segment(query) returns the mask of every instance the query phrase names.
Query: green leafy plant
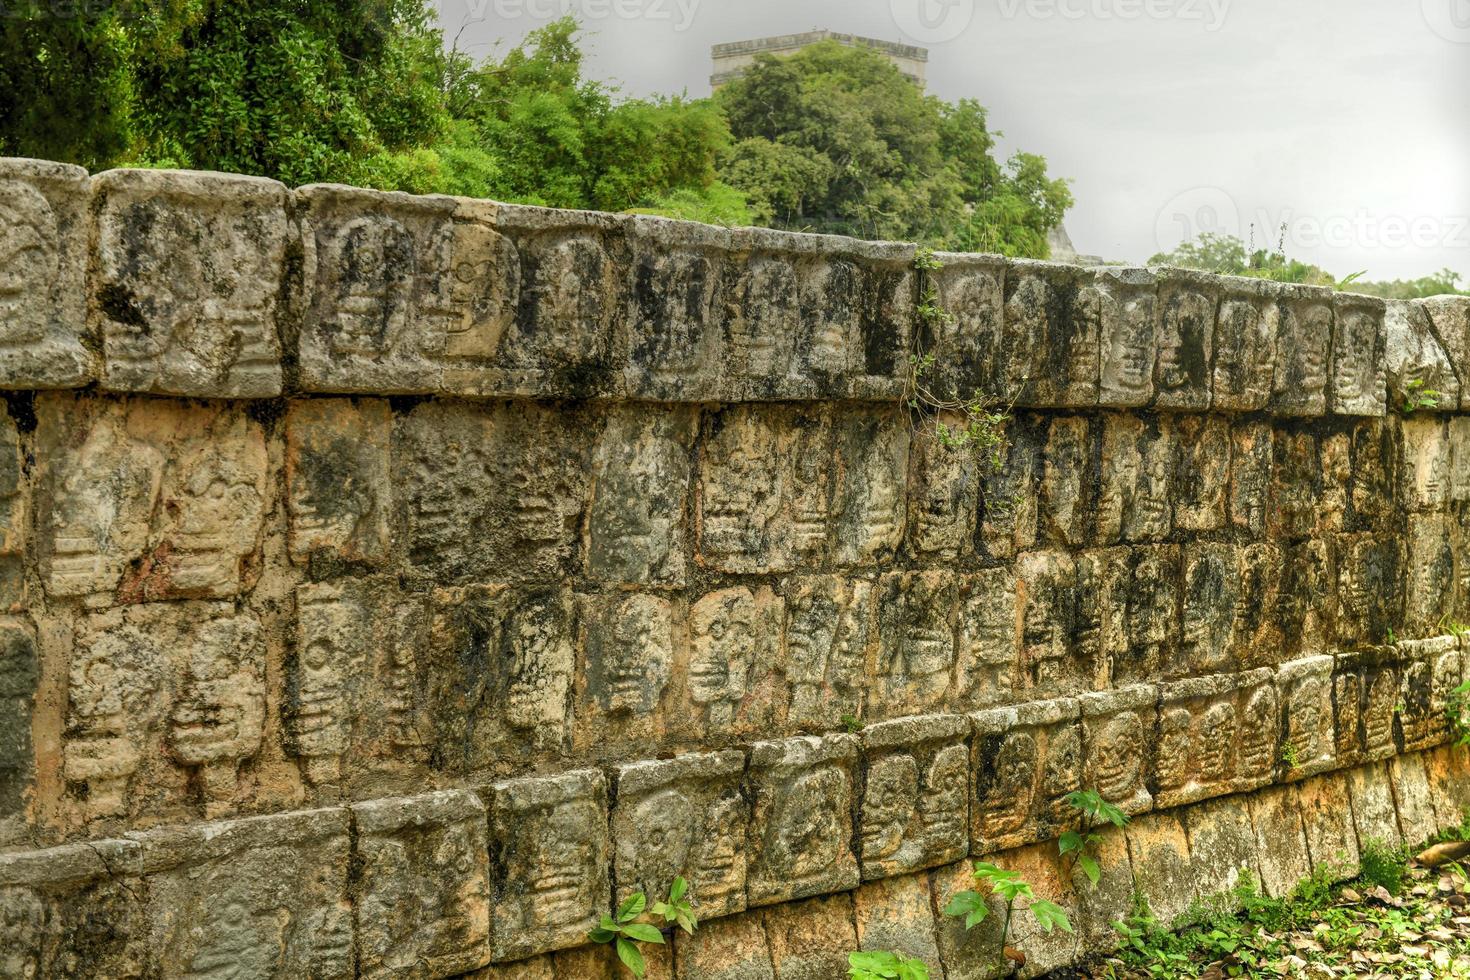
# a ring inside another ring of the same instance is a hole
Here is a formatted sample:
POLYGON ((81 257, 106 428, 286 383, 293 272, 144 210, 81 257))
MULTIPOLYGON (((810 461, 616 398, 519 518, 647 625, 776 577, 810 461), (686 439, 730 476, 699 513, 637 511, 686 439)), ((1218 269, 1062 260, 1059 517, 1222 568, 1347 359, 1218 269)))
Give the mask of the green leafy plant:
POLYGON ((929 980, 928 965, 919 959, 907 957, 900 953, 888 951, 862 951, 849 953, 849 980, 929 980))
POLYGON ((1391 894, 1397 894, 1402 890, 1408 867, 1407 853, 1402 848, 1394 848, 1377 839, 1370 838, 1360 847, 1360 880, 1371 886, 1381 886, 1391 894))
POLYGON ((1096 847, 1101 841, 1101 837, 1090 829, 1107 822, 1120 829, 1128 823, 1128 816, 1115 805, 1107 801, 1096 790, 1082 790, 1068 794, 1064 801, 1084 818, 1081 829, 1065 831, 1058 840, 1059 853, 1063 859, 1070 857, 1077 867, 1081 868, 1091 884, 1095 886, 1100 879, 1100 868, 1096 854, 1096 847))
POLYGON ((656 916, 661 916, 666 926, 675 925, 692 935, 698 927, 698 920, 692 909, 688 896, 689 882, 681 876, 676 876, 671 886, 667 901, 653 903, 650 911, 656 916))
POLYGON ((854 734, 861 731, 865 727, 865 723, 857 716, 850 714, 844 714, 840 716, 840 721, 845 731, 854 734))
MULTIPOLYGON (((1071 933, 1073 927, 1064 909, 1052 902, 1036 897, 1033 887, 1017 872, 1004 869, 992 863, 980 861, 975 863, 972 874, 976 882, 1004 903, 1004 914, 1000 936, 1001 951, 1004 958, 1015 960, 1008 943, 1016 902, 1026 899, 1028 911, 1045 934, 1058 929, 1071 933)), ((978 890, 966 889, 954 894, 944 908, 944 915, 962 920, 967 931, 985 921, 991 912, 985 895, 978 890)))
POLYGON ((1408 416, 1420 410, 1433 410, 1438 408, 1442 394, 1435 390, 1427 388, 1424 379, 1412 379, 1406 382, 1402 410, 1403 415, 1408 416))
POLYGON ((1463 747, 1470 746, 1470 681, 1466 681, 1454 688, 1449 695, 1446 707, 1446 713, 1453 737, 1454 746, 1463 747))
POLYGON ((665 941, 661 931, 654 925, 636 921, 643 913, 648 903, 644 892, 636 892, 620 905, 615 915, 603 915, 599 927, 590 931, 588 936, 596 944, 614 944, 619 959, 636 977, 641 978, 646 974, 646 962, 637 944, 641 942, 661 944, 665 941))
POLYGON ((1289 770, 1294 770, 1298 768, 1299 764, 1299 760, 1295 743, 1287 742, 1282 745, 1280 755, 1280 760, 1285 767, 1289 770))

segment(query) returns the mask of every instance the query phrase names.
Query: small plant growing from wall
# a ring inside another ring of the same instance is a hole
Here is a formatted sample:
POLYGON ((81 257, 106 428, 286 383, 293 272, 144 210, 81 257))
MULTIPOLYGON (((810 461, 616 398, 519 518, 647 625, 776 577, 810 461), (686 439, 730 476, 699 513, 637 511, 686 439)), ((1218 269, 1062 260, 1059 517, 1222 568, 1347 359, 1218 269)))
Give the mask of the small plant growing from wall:
POLYGON ((1409 416, 1420 410, 1432 411, 1438 408, 1442 394, 1435 390, 1427 388, 1423 379, 1411 379, 1405 385, 1404 401, 1401 407, 1403 416, 1409 416))
POLYGON ((1082 790, 1070 794, 1064 799, 1082 818, 1080 829, 1065 831, 1058 840, 1059 853, 1064 860, 1071 859, 1072 866, 1080 868, 1093 886, 1097 885, 1101 872, 1096 850, 1101 841, 1101 837, 1090 829, 1108 823, 1120 829, 1128 823, 1128 816, 1115 805, 1107 801, 1096 790, 1082 790))
POLYGON ((908 957, 898 952, 884 951, 861 951, 848 954, 849 980, 929 980, 928 965, 919 959, 908 957))
POLYGON ((643 978, 648 966, 638 943, 664 944, 665 940, 661 927, 639 920, 647 910, 653 917, 662 918, 665 928, 676 926, 693 935, 698 924, 687 896, 689 884, 682 876, 674 878, 667 901, 655 902, 650 909, 644 892, 636 892, 622 903, 614 915, 603 915, 599 927, 589 932, 589 938, 597 944, 613 944, 620 961, 637 978, 643 978))

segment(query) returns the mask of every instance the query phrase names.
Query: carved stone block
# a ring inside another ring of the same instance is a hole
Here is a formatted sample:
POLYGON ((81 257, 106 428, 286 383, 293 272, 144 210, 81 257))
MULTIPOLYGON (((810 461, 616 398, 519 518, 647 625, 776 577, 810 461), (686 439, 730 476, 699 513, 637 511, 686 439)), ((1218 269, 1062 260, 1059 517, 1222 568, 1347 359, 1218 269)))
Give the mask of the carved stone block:
POLYGON ((912 429, 903 415, 895 412, 873 413, 843 410, 834 425, 837 445, 837 469, 833 494, 833 559, 842 567, 870 567, 891 561, 904 537, 907 498, 906 487, 912 429))
POLYGON ((854 917, 853 898, 844 893, 832 896, 823 896, 767 908, 762 914, 773 966, 780 980, 818 980, 841 975, 848 970, 848 954, 859 948, 854 917))
POLYGON ((909 352, 913 315, 913 247, 888 243, 849 243, 843 254, 817 247, 820 240, 781 236, 786 246, 804 252, 797 264, 800 312, 795 341, 795 362, 807 389, 828 396, 874 397, 900 394, 895 381, 909 352))
POLYGON ((1174 527, 1182 531, 1205 532, 1220 530, 1226 525, 1231 452, 1231 434, 1227 420, 1218 416, 1179 415, 1168 427, 1175 454, 1170 484, 1173 494, 1174 527))
POLYGON ((0 257, 0 346, 0 385, 7 389, 76 387, 97 377, 98 366, 82 342, 81 333, 85 320, 89 185, 86 171, 79 167, 35 160, 0 159, 0 257))
POLYGON ((407 554, 410 562, 442 582, 561 579, 575 568, 589 474, 590 426, 581 412, 519 402, 489 407, 474 404, 435 401, 423 403, 398 420, 394 449, 394 468, 402 470, 400 495, 405 513, 407 554))
POLYGON ((773 904, 820 893, 849 890, 859 883, 858 861, 851 851, 854 771, 860 744, 855 736, 835 735, 755 743, 751 748, 747 773, 747 796, 754 801, 748 843, 748 903, 753 906, 773 904))
POLYGON ((1077 628, 1077 568, 1071 556, 1063 552, 1028 552, 1018 557, 1014 567, 1021 628, 1021 670, 1027 686, 1051 693, 1060 693, 1090 686, 1094 666, 1079 662, 1074 644, 1077 628))
POLYGON ((1406 591, 1403 630, 1410 635, 1427 635, 1437 632, 1444 617, 1451 613, 1456 588, 1455 573, 1455 537, 1452 533, 1452 522, 1443 516, 1435 514, 1409 515, 1406 546, 1406 591))
POLYGON ((1348 497, 1349 503, 1348 526, 1356 530, 1386 530, 1392 521, 1400 496, 1397 485, 1399 452, 1396 442, 1396 425, 1378 420, 1355 423, 1350 433, 1352 466, 1352 475, 1348 497))
MULTIPOLYGON (((910 460, 907 551, 919 560, 950 562, 971 552, 979 498, 979 461, 967 447, 949 445, 926 426, 913 442, 910 460)), ((943 415, 932 424, 961 427, 965 424, 960 416, 943 415)))
POLYGON ((1065 796, 1083 787, 1083 740, 1079 704, 1075 699, 1065 698, 1031 703, 1012 708, 989 709, 971 715, 974 731, 972 766, 974 774, 971 803, 971 854, 985 854, 1057 836, 1070 816, 1065 796))
POLYGON ((1438 296, 1421 301, 1430 316, 1436 338, 1440 341, 1456 375, 1462 381, 1460 408, 1470 407, 1470 385, 1465 385, 1465 379, 1470 378, 1470 300, 1457 296, 1438 296))
POLYGON ((7 977, 107 977, 119 980, 139 980, 148 975, 150 940, 141 875, 141 847, 134 841, 100 840, 0 856, 0 975, 7 977))
POLYGON ((290 402, 286 426, 286 465, 290 522, 290 548, 293 559, 304 562, 320 551, 335 560, 380 563, 387 558, 391 541, 389 520, 392 507, 390 456, 392 417, 386 401, 377 400, 356 402, 344 399, 311 399, 290 402))
POLYGON ((735 281, 728 287, 729 305, 724 318, 724 344, 727 354, 725 386, 732 398, 739 395, 777 397, 788 392, 788 379, 795 373, 794 346, 801 314, 796 265, 780 246, 784 237, 767 229, 738 229, 731 235, 736 248, 750 251, 745 261, 731 271, 735 281))
POLYGON ((1158 689, 1151 685, 1138 685, 1133 687, 1083 694, 1078 699, 1081 708, 1086 765, 1084 783, 1131 816, 1151 809, 1153 800, 1148 787, 1151 780, 1145 748, 1153 738, 1157 722, 1158 689))
POLYGON ((1158 272, 1157 323, 1157 360, 1154 371, 1155 405, 1162 408, 1201 410, 1209 408, 1211 401, 1214 337, 1217 315, 1221 302, 1217 280, 1207 274, 1167 268, 1158 272))
POLYGON ((1277 359, 1277 338, 1282 312, 1277 303, 1277 287, 1267 281, 1237 277, 1219 279, 1222 291, 1215 327, 1215 359, 1213 371, 1213 405, 1218 411, 1247 412, 1264 410, 1270 402, 1277 359))
POLYGON ((1081 417, 1058 417, 1051 421, 1043 457, 1040 506, 1044 538, 1060 546, 1079 547, 1087 543, 1090 535, 1094 489, 1098 482, 1092 466, 1096 455, 1088 419, 1081 417))
MULTIPOLYGON (((1470 416, 1458 415, 1447 419, 1447 429, 1451 455, 1450 469, 1447 494, 1449 502, 1453 505, 1463 506, 1470 503, 1470 416)), ((1462 520, 1462 527, 1467 523, 1462 520)))
POLYGON ((1283 651, 1287 645, 1279 612, 1281 607, 1280 592, 1285 559, 1281 549, 1271 542, 1259 542, 1242 547, 1240 552, 1241 572, 1235 629, 1236 644, 1233 657, 1242 667, 1251 668, 1274 664, 1284 658, 1283 651))
POLYGON ((1321 451, 1316 437, 1312 432, 1279 429, 1274 432, 1272 469, 1266 495, 1267 505, 1266 524, 1268 533, 1274 537, 1295 540, 1310 536, 1316 528, 1318 516, 1318 495, 1322 484, 1321 451))
POLYGON ((1273 432, 1267 425, 1259 423, 1242 423, 1232 426, 1229 489, 1229 509, 1231 525, 1255 538, 1264 537, 1268 510, 1268 489, 1270 485, 1274 440, 1273 432))
POLYGON ((791 726, 827 730, 840 726, 843 715, 857 716, 862 713, 865 671, 876 633, 874 626, 874 584, 868 581, 827 576, 803 576, 787 580, 783 587, 785 618, 784 626, 785 678, 788 690, 787 722, 791 726))
POLYGON ((604 776, 595 770, 580 770, 552 777, 526 778, 495 783, 489 790, 492 883, 491 928, 492 958, 497 961, 520 959, 542 952, 578 946, 610 906, 607 792, 604 776))
POLYGON ((1329 362, 1333 327, 1332 292, 1324 287, 1281 286, 1279 303, 1281 315, 1278 339, 1278 352, 1271 410, 1279 415, 1312 416, 1325 414, 1327 407, 1326 396, 1331 366, 1329 362))
POLYGON ((665 898, 676 875, 690 882, 689 899, 701 921, 744 911, 747 855, 744 847, 751 810, 740 791, 745 765, 744 753, 737 751, 682 755, 672 759, 638 762, 617 766, 617 796, 612 811, 614 877, 619 887, 613 901, 620 902, 636 891, 643 891, 651 903, 665 898))
POLYGON ((1396 740, 1401 751, 1410 752, 1433 747, 1445 741, 1450 734, 1448 711, 1453 691, 1462 682, 1463 664, 1458 638, 1451 636, 1440 636, 1428 640, 1402 641, 1398 644, 1400 689, 1398 704, 1396 740))
POLYGON ((1004 351, 1006 378, 1005 397, 1023 405, 1043 407, 1083 407, 1097 404, 1100 369, 1100 351, 1105 309, 1112 298, 1103 275, 1061 265, 1023 260, 1011 262, 1007 268, 1004 351))
POLYGON ((1348 293, 1338 293, 1333 297, 1334 325, 1330 410, 1336 415, 1380 416, 1384 414, 1386 389, 1384 301, 1376 298, 1348 293))
POLYGON ((429 701, 438 761, 449 773, 500 771, 531 758, 556 756, 563 752, 569 737, 576 640, 573 605, 568 595, 553 591, 525 591, 494 585, 439 590, 433 597, 433 619, 428 649, 430 688, 429 701))
POLYGON ((1322 655, 1295 660, 1283 665, 1276 670, 1275 683, 1282 713, 1281 729, 1282 737, 1280 773, 1283 780, 1295 780, 1336 767, 1336 736, 1332 701, 1334 657, 1322 655))
POLYGON ((486 965, 489 959, 490 885, 485 807, 472 792, 450 790, 418 796, 354 804, 351 808, 355 829, 355 866, 361 870, 354 884, 361 974, 368 977, 448 977, 486 965))
POLYGON ((1128 565, 1128 578, 1124 582, 1127 640, 1126 652, 1113 658, 1112 677, 1115 685, 1146 683, 1156 680, 1171 670, 1173 648, 1180 634, 1179 616, 1180 550, 1178 546, 1162 545, 1132 549, 1128 565))
POLYGON ((1352 483, 1351 433, 1339 431, 1322 434, 1320 441, 1320 452, 1322 479, 1321 488, 1317 496, 1317 514, 1315 529, 1319 535, 1341 532, 1349 523, 1349 496, 1352 483))
POLYGON ((1000 468, 985 467, 980 474, 980 541, 991 559, 1008 560, 1018 552, 1035 546, 1038 530, 1037 484, 1043 469, 1042 455, 1045 438, 1045 421, 1035 416, 1013 416, 1004 428, 1005 448, 1000 468))
POLYGON ((32 717, 40 669, 34 633, 28 623, 20 619, 0 618, 0 837, 4 836, 5 825, 13 818, 23 819, 34 776, 35 760, 32 738, 32 717))
POLYGON ((1383 319, 1388 407, 1397 410, 1411 402, 1417 411, 1437 409, 1453 411, 1461 402, 1461 384, 1451 360, 1435 334, 1435 326, 1425 301, 1388 301, 1383 319))
POLYGON ((1218 674, 1176 682, 1162 686, 1155 749, 1156 806, 1172 807, 1230 793, 1244 791, 1269 782, 1278 760, 1277 744, 1280 724, 1277 698, 1268 668, 1241 674, 1218 674))
POLYGON ((1019 601, 1015 575, 1010 569, 998 568, 960 576, 958 580, 956 640, 957 683, 952 703, 986 705, 1007 702, 1024 686, 1020 657, 1019 601))
POLYGON ((1361 842, 1375 841, 1389 847, 1400 847, 1405 843, 1400 830, 1394 799, 1394 788, 1390 782, 1387 763, 1377 763, 1347 770, 1349 793, 1355 825, 1361 842))
POLYGON ((1298 784, 1298 798, 1301 808, 1308 853, 1314 873, 1331 874, 1335 878, 1355 875, 1359 867, 1359 845, 1354 824, 1346 776, 1342 773, 1330 773, 1298 784))
POLYGON ((1335 589, 1338 577, 1334 565, 1334 556, 1326 541, 1308 540, 1284 547, 1282 572, 1277 598, 1276 618, 1284 642, 1278 662, 1293 656, 1318 654, 1334 650, 1336 630, 1334 618, 1338 605, 1335 589))
POLYGON ((629 243, 634 253, 626 337, 621 339, 618 361, 622 366, 624 390, 635 396, 673 401, 709 398, 718 392, 719 372, 724 360, 724 334, 718 316, 726 304, 722 271, 729 252, 731 235, 728 230, 646 216, 634 216, 628 224, 629 243))
POLYGON ((860 861, 864 880, 891 877, 945 864, 963 858, 969 850, 969 720, 963 716, 928 715, 869 725, 862 732, 866 775, 859 812, 860 861))
POLYGON ((952 573, 941 571, 884 574, 878 583, 878 641, 875 666, 867 672, 870 686, 869 713, 876 717, 893 717, 933 710, 944 704, 955 682, 955 635, 956 579, 952 573))
POLYGON ((1170 434, 1156 421, 1149 421, 1130 415, 1109 415, 1104 418, 1101 482, 1096 519, 1098 543, 1105 544, 1161 540, 1169 534, 1173 525, 1171 487, 1175 464, 1175 449, 1170 434))
POLYGON ((1293 785, 1271 787, 1250 796, 1248 802, 1257 842, 1257 866, 1262 890, 1271 897, 1284 898, 1290 895, 1301 881, 1310 875, 1311 870, 1297 787, 1293 785))
POLYGON ((616 593, 608 596, 582 596, 579 613, 585 636, 585 657, 576 672, 574 747, 581 751, 612 742, 657 740, 665 733, 665 697, 671 686, 676 644, 676 623, 673 603, 663 596, 645 593, 616 593))
POLYGON ((1392 535, 1364 534, 1337 535, 1334 542, 1337 571, 1337 630, 1340 643, 1353 646, 1381 642, 1395 624, 1403 622, 1404 578, 1402 543, 1392 535))
POLYGON ((1185 674, 1195 676, 1232 670, 1238 668, 1242 643, 1238 625, 1243 606, 1259 600, 1259 594, 1243 593, 1242 557, 1240 549, 1231 544, 1200 543, 1183 548, 1184 577, 1182 596, 1182 631, 1180 635, 1180 651, 1185 674))
POLYGON ((606 582, 664 585, 683 585, 685 573, 686 498, 691 465, 690 454, 695 426, 693 415, 679 411, 651 415, 623 410, 610 416, 594 454, 591 505, 587 517, 586 548, 588 574, 606 582))
POLYGON ((775 723, 776 711, 784 697, 776 667, 785 605, 768 587, 735 586, 706 594, 690 604, 687 623, 689 651, 676 692, 676 703, 687 706, 678 719, 682 734, 703 739, 713 735, 741 735, 769 731, 775 723))
POLYGON ((354 579, 301 585, 296 591, 296 641, 293 656, 287 658, 285 714, 286 749, 300 760, 308 783, 329 794, 349 787, 353 795, 401 790, 424 778, 431 751, 433 732, 428 700, 427 613, 422 599, 401 596, 391 581, 354 579))
POLYGON ((941 397, 967 399, 975 396, 998 401, 1008 392, 1003 349, 1010 311, 1006 297, 1007 273, 1015 274, 1010 264, 988 256, 937 253, 934 257, 943 267, 931 273, 939 304, 953 319, 923 326, 938 327, 937 336, 922 335, 918 338, 923 352, 935 355, 933 367, 935 390, 941 397))
POLYGON ((1149 404, 1154 398, 1154 374, 1157 352, 1155 276, 1148 269, 1110 268, 1098 272, 1091 287, 1097 291, 1091 302, 1095 302, 1101 324, 1099 405, 1115 407, 1135 407, 1149 404))
POLYGON ((211 977, 235 970, 244 976, 287 975, 346 979, 354 976, 354 916, 347 889, 351 844, 346 809, 306 811, 130 834, 139 843, 146 882, 150 976, 211 977))
POLYGON ((1402 452, 1400 468, 1401 500, 1404 506, 1413 511, 1439 511, 1444 509, 1449 501, 1453 455, 1445 420, 1432 415, 1417 414, 1401 422, 1402 452))
POLYGON ((90 301, 103 342, 102 384, 105 389, 216 398, 258 398, 279 396, 282 383, 278 307, 290 230, 286 214, 286 187, 259 177, 160 170, 111 170, 94 178, 97 268, 90 301))
POLYGON ((1391 758, 1387 764, 1389 780, 1393 788, 1393 796, 1405 843, 1424 841, 1437 834, 1440 830, 1423 754, 1408 753, 1391 758))
POLYGON ((257 618, 225 604, 188 603, 118 609, 80 620, 71 649, 61 769, 68 788, 68 802, 81 820, 146 814, 200 796, 206 816, 222 815, 238 806, 238 768, 261 749, 265 718, 264 636, 257 618))
POLYGON ((713 921, 700 927, 693 935, 675 934, 675 977, 679 980, 776 980, 767 933, 761 914, 751 913, 713 921))
POLYGON ((1394 725, 1399 693, 1397 667, 1392 648, 1374 648, 1359 652, 1337 655, 1333 675, 1333 728, 1335 735, 1335 754, 1338 765, 1346 767, 1386 758, 1395 753, 1394 725))
POLYGON ((1084 552, 1076 555, 1077 618, 1073 642, 1075 663, 1082 669, 1091 669, 1090 679, 1078 674, 1074 680, 1082 687, 1102 689, 1112 686, 1116 665, 1121 665, 1125 672, 1130 669, 1128 662, 1129 653, 1128 600, 1132 585, 1133 562, 1131 549, 1121 547, 1084 552))
POLYGON ((1196 874, 1199 894, 1207 899, 1232 893, 1247 880, 1255 881, 1256 841, 1248 807, 1240 801, 1227 798, 1209 801, 1189 808, 1183 812, 1187 828, 1190 864, 1196 874))

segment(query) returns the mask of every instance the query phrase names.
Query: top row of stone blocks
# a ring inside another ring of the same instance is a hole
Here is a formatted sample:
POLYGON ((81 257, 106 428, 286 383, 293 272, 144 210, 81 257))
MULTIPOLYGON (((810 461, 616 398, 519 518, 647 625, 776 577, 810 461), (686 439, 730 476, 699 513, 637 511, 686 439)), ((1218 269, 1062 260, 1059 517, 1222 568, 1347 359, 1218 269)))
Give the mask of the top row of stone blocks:
POLYGON ((1163 269, 1083 268, 978 255, 945 255, 931 276, 946 317, 918 316, 924 295, 911 246, 753 229, 730 230, 647 217, 564 211, 318 184, 295 190, 258 177, 160 170, 115 170, 91 177, 80 167, 0 158, 0 389, 65 388, 98 382, 103 389, 193 397, 266 398, 289 392, 710 401, 900 398, 916 354, 925 366, 920 382, 940 396, 970 396, 1040 408, 1133 407, 1306 415, 1381 415, 1397 387, 1416 379, 1452 392, 1442 408, 1455 409, 1470 362, 1470 301, 1430 300, 1386 317, 1383 301, 1326 290, 1163 269))

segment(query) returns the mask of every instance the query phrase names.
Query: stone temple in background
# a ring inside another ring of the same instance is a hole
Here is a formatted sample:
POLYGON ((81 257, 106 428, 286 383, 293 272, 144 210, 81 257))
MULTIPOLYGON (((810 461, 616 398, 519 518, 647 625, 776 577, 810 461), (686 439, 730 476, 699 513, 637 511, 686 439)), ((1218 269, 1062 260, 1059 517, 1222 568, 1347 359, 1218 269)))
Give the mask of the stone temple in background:
POLYGON ((814 30, 809 32, 718 44, 712 47, 713 73, 710 79, 712 88, 717 90, 729 82, 742 76, 759 54, 789 55, 826 40, 833 40, 848 46, 865 46, 880 52, 907 77, 923 89, 928 56, 926 48, 824 30, 814 30))

